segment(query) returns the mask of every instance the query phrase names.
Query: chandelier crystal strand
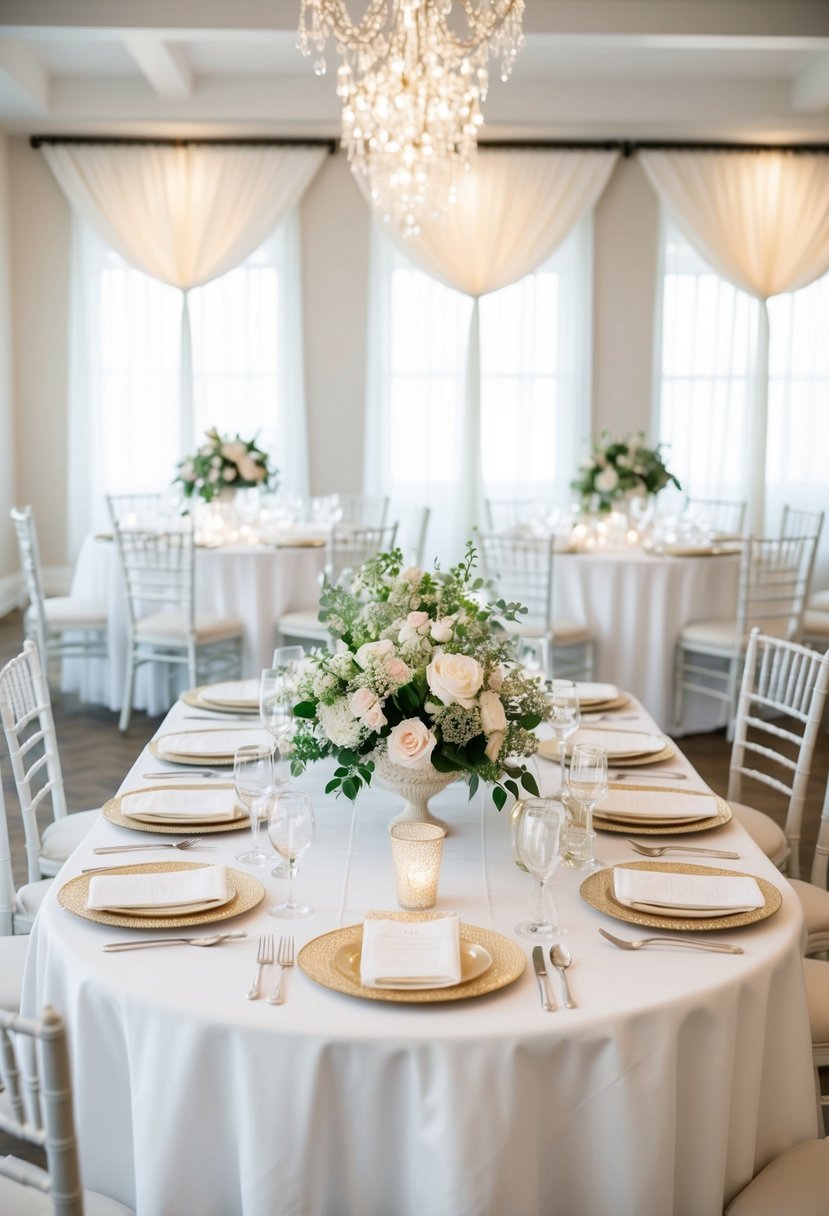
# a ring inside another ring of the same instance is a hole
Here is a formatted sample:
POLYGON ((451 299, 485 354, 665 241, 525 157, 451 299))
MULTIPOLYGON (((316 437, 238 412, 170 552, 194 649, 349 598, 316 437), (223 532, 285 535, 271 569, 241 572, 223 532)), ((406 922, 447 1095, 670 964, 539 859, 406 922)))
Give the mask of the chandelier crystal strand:
POLYGON ((372 204, 384 222, 393 221, 405 235, 416 235, 423 219, 443 217, 456 198, 459 177, 469 166, 477 147, 477 132, 483 120, 480 108, 488 93, 488 58, 501 59, 501 79, 507 80, 523 43, 522 20, 525 0, 457 0, 467 28, 464 37, 449 27, 453 0, 373 0, 358 25, 351 22, 343 0, 302 0, 297 46, 305 56, 315 51, 314 71, 318 74, 326 73, 325 46, 332 38, 342 61, 337 73, 337 91, 342 103, 342 140, 354 172, 364 179, 372 204))

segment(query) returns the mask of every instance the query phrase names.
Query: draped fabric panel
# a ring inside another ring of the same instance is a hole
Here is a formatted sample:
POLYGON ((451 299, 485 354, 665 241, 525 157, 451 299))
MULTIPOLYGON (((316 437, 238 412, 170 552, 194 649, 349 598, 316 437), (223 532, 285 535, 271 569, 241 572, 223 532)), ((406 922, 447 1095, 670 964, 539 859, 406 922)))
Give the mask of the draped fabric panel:
POLYGON ((763 528, 766 469, 766 439, 768 423, 769 323, 766 301, 772 296, 804 287, 829 271, 829 157, 804 153, 649 151, 639 153, 643 168, 671 217, 696 250, 723 277, 761 301, 756 340, 756 371, 749 443, 751 525, 756 532, 763 528))
MULTIPOLYGON (((601 196, 618 158, 617 152, 481 149, 471 168, 460 180, 457 201, 444 221, 424 222, 418 235, 404 238, 390 225, 385 230, 408 260, 423 271, 474 300, 469 323, 462 448, 469 456, 458 470, 458 493, 454 501, 455 533, 468 536, 474 523, 484 518, 480 448, 480 334, 479 297, 515 283, 544 263, 601 196)), ((379 457, 376 440, 382 429, 369 423, 367 427, 366 479, 377 482, 370 471, 379 457)))

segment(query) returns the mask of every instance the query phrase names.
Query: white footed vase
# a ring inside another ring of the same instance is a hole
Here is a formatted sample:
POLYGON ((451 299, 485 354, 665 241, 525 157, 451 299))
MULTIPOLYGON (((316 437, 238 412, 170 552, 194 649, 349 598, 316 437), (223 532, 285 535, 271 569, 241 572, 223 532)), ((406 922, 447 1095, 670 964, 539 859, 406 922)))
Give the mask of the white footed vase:
POLYGON ((375 766, 375 781, 382 787, 400 795, 406 801, 402 812, 389 822, 389 829, 396 824, 408 822, 418 822, 434 824, 444 829, 448 834, 450 830, 445 822, 433 816, 428 808, 429 799, 439 793, 461 775, 457 772, 440 773, 430 765, 423 769, 411 769, 391 763, 383 751, 372 756, 375 766))

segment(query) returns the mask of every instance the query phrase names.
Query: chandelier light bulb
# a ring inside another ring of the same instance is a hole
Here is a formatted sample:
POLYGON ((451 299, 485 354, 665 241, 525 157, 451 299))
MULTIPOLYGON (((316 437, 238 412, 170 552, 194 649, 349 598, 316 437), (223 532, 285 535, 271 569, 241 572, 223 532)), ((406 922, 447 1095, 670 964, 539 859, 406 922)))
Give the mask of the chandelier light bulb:
POLYGON ((396 224, 404 234, 415 235, 425 219, 445 216, 457 196, 457 182, 475 155, 478 129, 484 120, 479 106, 487 97, 489 57, 500 61, 502 79, 507 79, 523 43, 522 22, 525 0, 457 0, 458 19, 452 22, 453 0, 370 0, 360 22, 351 22, 345 0, 302 0, 297 45, 304 56, 316 51, 315 73, 325 73, 324 48, 331 38, 342 61, 337 74, 337 94, 342 104, 342 141, 354 172, 364 182, 368 196, 383 219, 396 224))

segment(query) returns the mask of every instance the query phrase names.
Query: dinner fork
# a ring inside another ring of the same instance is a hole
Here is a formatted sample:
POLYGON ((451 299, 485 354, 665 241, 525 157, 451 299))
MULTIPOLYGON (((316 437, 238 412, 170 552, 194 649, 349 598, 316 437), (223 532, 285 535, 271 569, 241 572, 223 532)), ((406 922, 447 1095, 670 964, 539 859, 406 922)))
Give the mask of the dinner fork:
POLYGON ((276 975, 272 991, 267 998, 267 1002, 275 1005, 285 1003, 281 990, 282 979, 285 968, 291 967, 294 963, 294 936, 280 936, 276 965, 276 975))
POLYGON ((603 928, 599 928, 599 933, 606 939, 616 946, 625 950, 634 951, 652 944, 675 945, 708 951, 732 954, 741 954, 745 951, 740 947, 725 943, 714 942, 709 940, 700 940, 677 936, 665 937, 649 937, 632 940, 617 938, 603 928))
POLYGON ((273 964, 274 956, 273 934, 260 935, 256 961, 256 970, 254 979, 246 994, 246 999, 254 1000, 259 998, 259 986, 263 967, 273 964))
POLYGON ((738 859, 741 855, 736 852, 704 848, 681 844, 655 846, 645 845, 631 839, 627 841, 636 852, 648 857, 659 857, 668 852, 684 853, 726 859, 738 859))
POLYGON ((689 774, 674 770, 649 770, 645 771, 641 770, 626 770, 622 772, 612 771, 608 773, 608 779, 612 781, 637 780, 641 778, 650 779, 658 779, 669 778, 679 780, 687 780, 689 774))
POLYGON ((185 770, 175 770, 155 772, 146 772, 141 775, 144 779, 170 778, 187 778, 200 777, 204 778, 217 777, 222 777, 227 779, 229 775, 228 771, 189 768, 185 770))
POLYGON ((97 847, 92 850, 96 855, 153 849, 172 849, 184 851, 194 848, 211 849, 217 847, 200 843, 200 837, 183 839, 177 842, 158 842, 152 843, 97 847))

